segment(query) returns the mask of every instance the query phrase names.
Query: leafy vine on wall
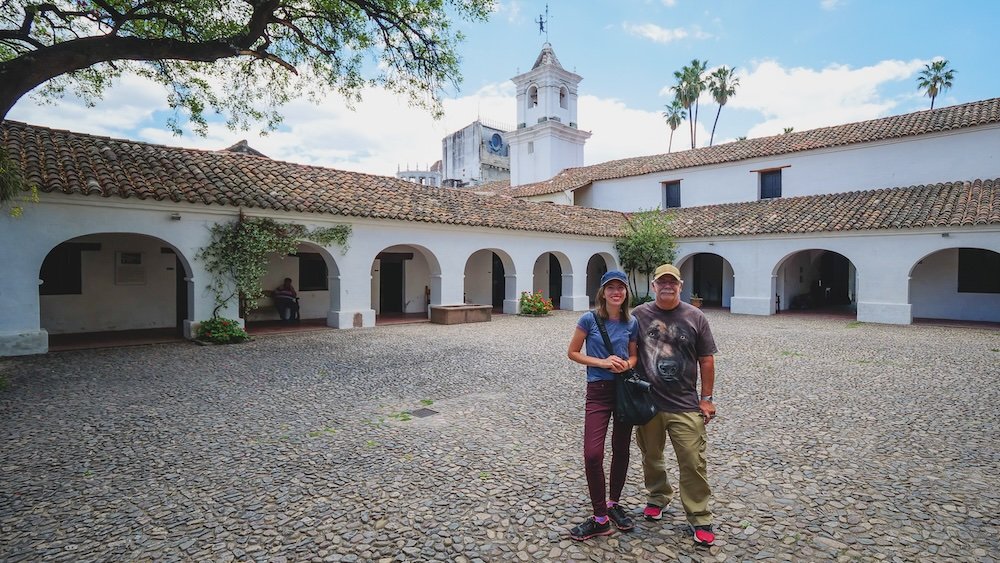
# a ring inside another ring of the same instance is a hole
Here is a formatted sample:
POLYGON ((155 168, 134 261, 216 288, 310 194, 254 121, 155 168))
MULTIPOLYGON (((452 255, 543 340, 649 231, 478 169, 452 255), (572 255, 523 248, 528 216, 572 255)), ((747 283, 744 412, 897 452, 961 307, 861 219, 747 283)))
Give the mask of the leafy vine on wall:
POLYGON ((207 270, 211 275, 211 280, 207 287, 213 294, 216 303, 211 317, 216 318, 220 310, 235 297, 241 298, 251 309, 263 294, 261 281, 266 273, 271 254, 287 255, 297 252, 299 240, 309 240, 324 246, 335 244, 341 247, 341 253, 346 252, 352 229, 350 225, 341 225, 310 230, 299 224, 281 223, 269 218, 247 218, 241 214, 235 222, 217 223, 211 226, 211 242, 199 251, 195 258, 203 261, 207 270))

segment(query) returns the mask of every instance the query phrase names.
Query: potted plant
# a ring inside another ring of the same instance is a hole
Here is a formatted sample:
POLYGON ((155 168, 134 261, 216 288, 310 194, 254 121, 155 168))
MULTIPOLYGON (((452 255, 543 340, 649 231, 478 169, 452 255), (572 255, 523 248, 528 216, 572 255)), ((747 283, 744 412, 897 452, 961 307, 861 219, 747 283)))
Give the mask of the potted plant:
POLYGON ((551 299, 545 298, 539 290, 534 293, 526 292, 522 292, 520 302, 520 315, 536 317, 548 315, 554 307, 551 299))
POLYGON ((690 304, 698 308, 701 308, 703 304, 703 299, 695 293, 691 295, 690 300, 690 304))

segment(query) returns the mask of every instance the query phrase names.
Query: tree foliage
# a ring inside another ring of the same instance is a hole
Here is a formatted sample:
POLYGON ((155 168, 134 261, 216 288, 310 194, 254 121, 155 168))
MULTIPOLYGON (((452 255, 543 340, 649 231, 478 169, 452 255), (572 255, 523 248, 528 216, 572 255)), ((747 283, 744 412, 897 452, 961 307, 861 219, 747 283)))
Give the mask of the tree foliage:
POLYGON ((687 111, 691 144, 692 149, 696 147, 696 131, 698 116, 699 98, 706 87, 706 82, 704 76, 708 62, 695 59, 689 64, 673 74, 678 83, 670 89, 675 93, 675 98, 687 111))
POLYGON ((23 204, 39 202, 39 192, 37 186, 27 184, 24 179, 16 163, 5 150, 0 149, 0 208, 6 208, 7 213, 12 217, 20 217, 23 212, 23 204))
POLYGON ((933 109, 935 100, 937 96, 952 87, 954 78, 957 71, 953 69, 948 68, 949 60, 940 59, 926 65, 924 69, 919 74, 917 79, 919 88, 925 91, 926 95, 931 99, 930 109, 933 109))
POLYGON ((671 104, 666 105, 667 111, 661 112, 671 132, 670 133, 668 145, 668 154, 672 149, 672 138, 675 131, 687 116, 686 111, 680 100, 674 99, 671 104))
POLYGON ((725 66, 721 66, 709 74, 707 87, 718 106, 717 114, 714 121, 711 133, 709 146, 712 146, 714 142, 714 135, 720 114, 723 106, 728 102, 729 98, 735 95, 736 89, 740 82, 739 77, 735 76, 735 68, 729 68, 725 66))
POLYGON ((204 261, 206 270, 212 275, 208 288, 214 296, 216 305, 212 317, 217 317, 219 310, 234 298, 241 297, 251 308, 264 293, 260 283, 265 274, 272 254, 283 256, 297 252, 299 241, 303 239, 316 241, 325 246, 336 242, 345 252, 351 231, 349 224, 309 231, 303 225, 280 223, 269 218, 246 218, 241 215, 237 221, 213 224, 211 228, 211 243, 199 251, 195 258, 204 261))
MULTIPOLYGON (((628 219, 628 230, 625 235, 615 240, 615 246, 622 267, 629 275, 632 286, 632 295, 639 296, 635 281, 635 274, 641 274, 648 278, 659 265, 674 262, 676 249, 671 226, 672 216, 665 212, 653 209, 631 214, 628 219)), ((647 286, 646 295, 650 291, 647 286)))
POLYGON ((379 86, 409 96, 411 102, 439 113, 441 88, 459 82, 457 43, 462 39, 451 19, 485 20, 493 0, 247 0, 232 2, 201 0, 53 0, 46 2, 11 0, 0 3, 0 120, 4 119, 16 100, 42 84, 39 95, 50 100, 69 88, 88 101, 96 100, 119 75, 129 71, 163 84, 169 89, 168 103, 176 111, 170 126, 179 132, 177 116, 183 112, 197 131, 204 133, 208 109, 226 115, 229 126, 247 128, 252 121, 265 121, 271 128, 281 120, 276 109, 294 96, 338 91, 350 101, 357 101, 364 86, 379 86))

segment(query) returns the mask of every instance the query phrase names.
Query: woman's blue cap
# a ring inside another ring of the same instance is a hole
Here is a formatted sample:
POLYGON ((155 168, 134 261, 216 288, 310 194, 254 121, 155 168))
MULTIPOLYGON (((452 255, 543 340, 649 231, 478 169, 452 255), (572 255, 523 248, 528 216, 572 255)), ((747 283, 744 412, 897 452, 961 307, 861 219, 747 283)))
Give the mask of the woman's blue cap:
POLYGON ((613 280, 617 280, 621 282, 626 285, 626 289, 628 287, 628 283, 626 275, 621 271, 616 270, 612 270, 607 272, 603 275, 601 279, 600 286, 603 287, 608 283, 613 280))

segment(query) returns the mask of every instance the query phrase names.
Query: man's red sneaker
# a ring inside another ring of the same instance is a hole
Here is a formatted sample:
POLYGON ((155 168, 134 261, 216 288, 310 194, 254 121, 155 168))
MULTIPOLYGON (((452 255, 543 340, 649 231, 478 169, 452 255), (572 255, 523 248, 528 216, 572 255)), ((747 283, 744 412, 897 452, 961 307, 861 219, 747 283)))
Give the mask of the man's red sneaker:
POLYGON ((700 526, 693 526, 693 531, 694 541, 697 546, 708 547, 714 545, 715 535, 711 525, 702 525, 700 526))
POLYGON ((659 506, 649 503, 648 502, 643 512, 646 519, 651 521, 660 520, 662 517, 663 508, 659 506))

